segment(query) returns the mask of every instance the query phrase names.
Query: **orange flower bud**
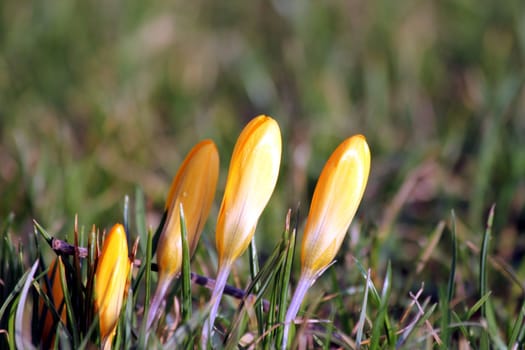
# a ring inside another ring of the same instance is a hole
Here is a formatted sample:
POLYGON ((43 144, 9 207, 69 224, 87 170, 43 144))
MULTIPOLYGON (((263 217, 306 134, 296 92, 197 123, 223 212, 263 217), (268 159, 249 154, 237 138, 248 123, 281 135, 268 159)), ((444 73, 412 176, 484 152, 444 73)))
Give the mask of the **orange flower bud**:
POLYGON ((280 165, 281 153, 281 136, 279 127, 276 121, 270 117, 264 115, 260 115, 249 122, 240 135, 235 145, 230 164, 223 200, 220 209, 216 229, 216 243, 219 261, 219 267, 215 285, 210 302, 211 307, 209 317, 204 324, 201 341, 201 347, 207 348, 208 336, 211 331, 222 295, 233 261, 241 255, 247 248, 253 236, 259 218, 268 202, 276 184, 280 165))
POLYGON ((149 328, 171 282, 180 271, 182 263, 182 250, 180 216, 179 208, 182 203, 184 212, 189 246, 191 254, 195 251, 200 235, 210 211, 215 194, 219 171, 219 155, 215 144, 210 140, 204 140, 197 144, 189 153, 175 176, 170 189, 166 204, 168 211, 166 221, 158 242, 157 254, 158 272, 159 279, 157 288, 149 310, 147 327, 149 328))
POLYGON ((219 170, 219 155, 215 144, 210 140, 204 140, 199 143, 190 151, 173 180, 168 197, 169 206, 167 218, 162 232, 159 239, 157 253, 157 260, 159 268, 159 276, 168 275, 172 278, 181 270, 182 249, 179 205, 183 206, 190 250, 192 254, 196 248, 200 235, 210 211, 215 194, 219 170))
POLYGON ((240 135, 234 148, 230 164, 225 191, 218 218, 216 229, 216 242, 220 264, 226 261, 233 261, 245 251, 251 241, 258 220, 263 210, 267 204, 275 187, 279 171, 281 155, 281 136, 279 127, 276 121, 270 117, 262 115, 253 119, 244 129, 240 135))
MULTIPOLYGON (((48 284, 44 282, 41 284, 44 292, 49 298, 54 308, 60 317, 60 321, 65 324, 66 322, 66 305, 64 301, 64 296, 60 276, 60 269, 64 267, 61 259, 57 257, 53 261, 49 268, 47 276, 51 290, 48 289, 48 284)), ((43 324, 42 337, 42 346, 46 348, 50 348, 54 347, 54 340, 58 323, 54 316, 52 311, 46 308, 43 298, 41 299, 39 305, 39 314, 42 315, 46 314, 42 320, 43 324)))
POLYGON ((363 135, 356 135, 342 142, 329 158, 318 180, 313 196, 302 241, 301 264, 304 273, 318 274, 332 262, 342 243, 364 193, 370 171, 370 150, 363 135))
POLYGON ((105 239, 101 253, 99 257, 95 274, 95 309, 99 316, 100 331, 103 343, 103 348, 107 349, 111 348, 111 343, 116 330, 117 323, 119 318, 126 291, 131 265, 128 255, 128 248, 125 231, 124 227, 120 224, 114 225, 105 239))
POLYGON ((296 315, 307 291, 315 281, 318 276, 328 267, 335 257, 342 243, 364 193, 370 170, 370 151, 364 136, 356 135, 342 142, 331 155, 322 171, 315 188, 302 242, 301 261, 301 275, 286 314, 285 319, 282 349, 287 349, 288 332, 290 324, 296 315))

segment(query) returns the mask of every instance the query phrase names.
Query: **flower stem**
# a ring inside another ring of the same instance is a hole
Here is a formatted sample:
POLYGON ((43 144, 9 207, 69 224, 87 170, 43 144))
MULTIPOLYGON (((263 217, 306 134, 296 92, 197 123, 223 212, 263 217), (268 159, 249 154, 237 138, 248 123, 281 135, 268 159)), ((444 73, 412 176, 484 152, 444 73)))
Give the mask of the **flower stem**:
POLYGON ((297 286, 288 308, 285 318, 282 346, 281 347, 282 350, 287 350, 288 337, 290 325, 295 318, 297 314, 302 303, 306 293, 315 280, 312 276, 302 274, 297 286))
POLYGON ((218 274, 215 283, 210 302, 211 307, 210 312, 208 318, 204 323, 202 331, 201 342, 201 349, 208 349, 208 342, 211 335, 214 323, 217 313, 220 302, 231 268, 231 264, 226 264, 219 267, 218 274))
POLYGON ((151 303, 147 318, 146 329, 150 328, 154 320, 160 305, 164 299, 166 293, 171 282, 171 278, 165 278, 160 280, 159 281, 155 293, 151 303))

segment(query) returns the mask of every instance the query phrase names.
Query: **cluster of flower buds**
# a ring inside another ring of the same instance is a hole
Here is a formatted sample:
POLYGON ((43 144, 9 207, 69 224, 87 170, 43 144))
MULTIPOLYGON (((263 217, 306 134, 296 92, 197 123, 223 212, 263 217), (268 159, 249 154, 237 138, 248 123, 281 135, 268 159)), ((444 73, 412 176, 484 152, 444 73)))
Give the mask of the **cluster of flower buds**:
MULTIPOLYGON (((210 302, 210 313, 202 328, 201 348, 207 348, 222 295, 232 266, 236 259, 244 253, 253 237, 258 221, 274 190, 278 176, 281 158, 281 133, 277 122, 269 116, 261 115, 251 120, 242 131, 235 145, 231 159, 223 197, 216 224, 216 245, 218 256, 218 271, 210 302)), ((365 138, 360 134, 347 139, 338 146, 328 160, 319 177, 312 200, 303 236, 301 254, 301 274, 285 318, 282 350, 287 348, 289 328, 297 313, 308 289, 333 261, 342 243, 364 193, 370 170, 370 152, 365 138)), ((219 157, 216 145, 210 140, 204 140, 197 144, 188 154, 173 180, 165 205, 166 219, 158 240, 156 255, 158 270, 158 283, 146 321, 146 328, 150 328, 173 280, 180 273, 182 264, 181 209, 184 213, 190 255, 194 252, 213 203, 219 172, 219 157)), ((95 272, 95 310, 98 315, 103 349, 110 349, 129 284, 131 264, 125 230, 122 225, 116 223, 105 239, 95 272)), ((52 293, 46 290, 55 306, 63 297, 55 261, 51 269, 55 273, 49 277, 52 281, 52 293)), ((43 334, 48 338, 52 332, 52 326, 56 327, 57 320, 45 318, 43 334)), ((61 307, 60 320, 65 323, 65 307, 61 307)))

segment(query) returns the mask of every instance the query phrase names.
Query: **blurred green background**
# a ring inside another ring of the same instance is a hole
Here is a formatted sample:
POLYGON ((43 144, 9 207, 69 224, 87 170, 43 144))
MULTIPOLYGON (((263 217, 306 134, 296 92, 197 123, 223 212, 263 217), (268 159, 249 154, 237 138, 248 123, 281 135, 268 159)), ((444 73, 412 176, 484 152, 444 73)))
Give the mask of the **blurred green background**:
POLYGON ((57 234, 70 233, 76 212, 82 225, 108 227, 121 219, 123 197, 141 186, 146 197, 151 226, 156 225, 172 178, 187 151, 200 139, 212 138, 220 149, 222 170, 214 210, 205 236, 212 241, 215 219, 234 142, 249 118, 266 113, 277 119, 282 129, 284 154, 278 188, 262 218, 259 237, 281 233, 287 208, 301 204, 300 215, 304 220, 316 179, 330 153, 342 140, 356 133, 365 133, 373 153, 371 179, 358 215, 370 235, 392 235, 395 239, 414 241, 425 238, 439 220, 449 218, 451 208, 473 233, 481 232, 489 205, 496 203, 496 239, 497 251, 510 259, 525 249, 525 99, 523 88, 525 68, 525 4, 522 0, 494 1, 454 0, 432 1, 235 1, 32 1, 2 0, 0 8, 0 218, 15 212, 15 231, 26 235, 34 218, 57 234))

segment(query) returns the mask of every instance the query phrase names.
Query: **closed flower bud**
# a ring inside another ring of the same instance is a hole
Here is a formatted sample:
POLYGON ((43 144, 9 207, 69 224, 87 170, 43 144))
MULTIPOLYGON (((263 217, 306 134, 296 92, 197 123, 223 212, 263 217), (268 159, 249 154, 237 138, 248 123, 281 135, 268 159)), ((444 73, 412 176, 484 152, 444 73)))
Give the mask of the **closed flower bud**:
POLYGON ((131 264, 128 254, 128 247, 124 227, 120 224, 115 224, 105 239, 102 250, 98 260, 95 276, 95 309, 99 316, 100 332, 104 349, 109 349, 115 332, 125 296, 131 264))
POLYGON ((270 117, 262 115, 253 119, 244 129, 240 135, 234 148, 230 164, 225 191, 218 218, 216 229, 216 243, 219 256, 219 262, 232 261, 241 255, 247 248, 253 236, 257 222, 263 210, 267 204, 275 187, 279 170, 281 155, 281 136, 279 127, 276 121, 270 117))
POLYGON ((157 259, 159 270, 159 276, 166 274, 172 277, 180 271, 181 265, 182 251, 180 217, 180 204, 183 207, 190 251, 193 253, 196 248, 200 235, 210 211, 216 190, 219 170, 219 155, 215 144, 210 140, 204 140, 199 143, 189 152, 174 179, 168 196, 167 207, 168 212, 166 221, 158 242, 157 259))
POLYGON ((276 121, 270 117, 262 115, 251 120, 241 133, 235 145, 230 163, 224 196, 219 212, 216 229, 216 244, 218 253, 219 267, 215 285, 210 302, 211 307, 209 317, 203 328, 201 346, 207 348, 208 336, 211 331, 221 298, 233 261, 241 255, 247 248, 253 236, 259 218, 268 202, 275 187, 279 171, 281 155, 281 136, 279 127, 276 121))
POLYGON ((331 155, 322 171, 315 188, 303 237, 301 255, 301 275, 285 317, 284 334, 282 345, 283 350, 287 348, 288 333, 290 324, 296 315, 307 291, 315 281, 318 276, 328 267, 335 257, 342 243, 364 193, 370 170, 370 151, 364 136, 356 135, 342 142, 331 155))
POLYGON ((197 144, 189 153, 175 176, 166 201, 167 217, 157 245, 158 284, 148 316, 147 328, 149 328, 171 282, 180 271, 182 264, 182 245, 181 236, 180 205, 182 205, 184 211, 188 242, 191 254, 195 251, 200 235, 210 211, 216 190, 219 171, 219 155, 215 144, 210 140, 204 140, 197 144))
POLYGON ((320 272, 332 262, 342 243, 364 193, 368 178, 370 167, 370 152, 364 136, 356 135, 346 140, 337 147, 327 162, 318 180, 313 196, 302 241, 301 264, 304 273, 316 274, 320 272))
POLYGON ((64 325, 66 322, 66 306, 64 300, 64 296, 60 276, 60 268, 64 268, 61 258, 56 257, 53 261, 49 268, 47 276, 49 284, 44 281, 42 285, 44 293, 49 297, 53 307, 60 317, 60 321, 56 319, 54 313, 46 307, 43 299, 40 300, 39 307, 39 314, 44 317, 42 318, 43 325, 41 343, 43 348, 53 348, 57 324, 61 321, 64 325))

